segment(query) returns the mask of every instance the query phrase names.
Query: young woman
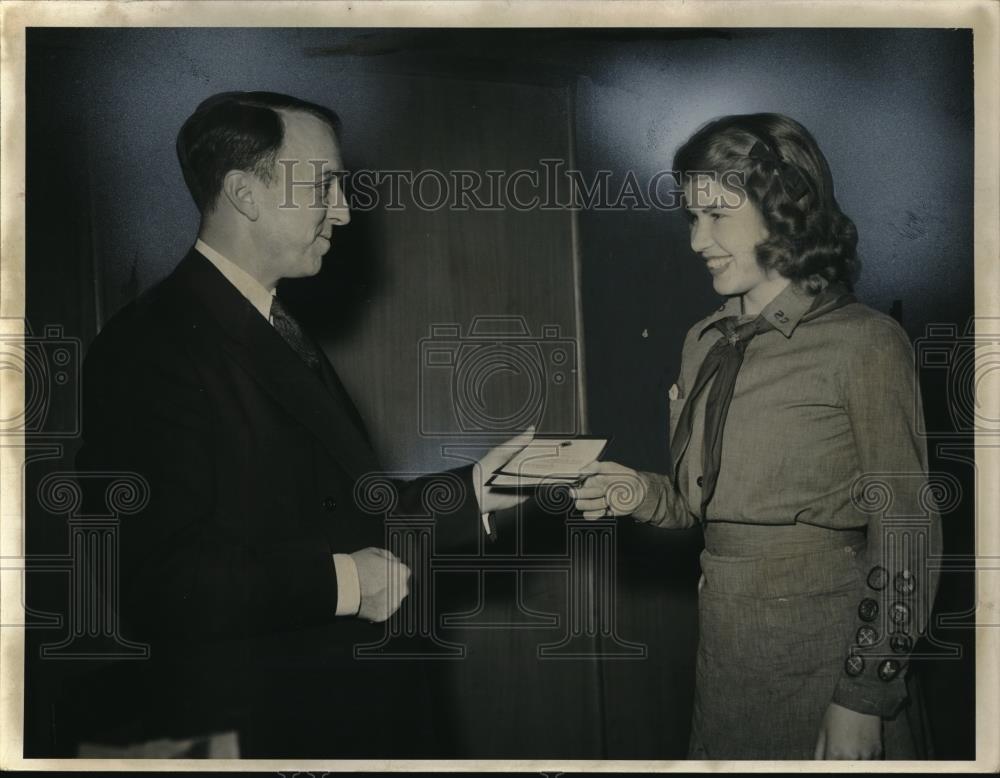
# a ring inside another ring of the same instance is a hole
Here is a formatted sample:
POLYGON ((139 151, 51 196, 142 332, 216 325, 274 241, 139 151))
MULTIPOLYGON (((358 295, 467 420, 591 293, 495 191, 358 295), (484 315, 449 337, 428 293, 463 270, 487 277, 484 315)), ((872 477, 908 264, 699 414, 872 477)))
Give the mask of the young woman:
POLYGON ((690 757, 704 759, 915 758, 922 756, 909 726, 914 708, 904 681, 912 646, 927 623, 937 581, 926 561, 940 549, 940 526, 927 483, 926 451, 917 422, 921 409, 909 340, 896 321, 857 302, 850 292, 858 268, 856 228, 837 206, 828 164, 807 129, 783 115, 760 114, 719 118, 698 131, 676 154, 674 168, 682 177, 693 251, 703 262, 725 304, 689 329, 684 343, 680 375, 670 393, 672 473, 638 472, 612 462, 594 463, 576 494, 576 507, 590 518, 622 514, 669 529, 702 523, 705 540, 699 596, 700 629, 690 757))

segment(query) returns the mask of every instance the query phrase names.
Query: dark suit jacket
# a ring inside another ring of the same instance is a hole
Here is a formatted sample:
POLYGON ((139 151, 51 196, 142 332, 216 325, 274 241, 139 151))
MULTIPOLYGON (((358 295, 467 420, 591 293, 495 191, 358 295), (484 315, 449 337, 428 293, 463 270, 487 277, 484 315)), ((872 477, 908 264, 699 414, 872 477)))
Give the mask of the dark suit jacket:
MULTIPOLYGON (((146 509, 121 521, 119 605, 125 637, 150 643, 154 659, 113 668, 109 712, 127 711, 124 724, 125 739, 238 729, 244 756, 419 756, 426 732, 417 664, 353 660, 352 645, 379 640, 385 627, 334 615, 338 592, 331 554, 386 545, 383 516, 366 511, 353 494, 359 477, 380 470, 362 421, 328 362, 316 376, 254 308, 204 257, 192 250, 171 275, 114 317, 91 346, 84 367, 84 445, 77 460, 81 470, 129 470, 148 480, 151 497, 146 509)), ((456 472, 465 494, 451 513, 436 515, 438 536, 464 546, 481 542, 480 518, 468 467, 456 472)), ((426 479, 397 484, 400 497, 395 514, 419 514, 426 479)))

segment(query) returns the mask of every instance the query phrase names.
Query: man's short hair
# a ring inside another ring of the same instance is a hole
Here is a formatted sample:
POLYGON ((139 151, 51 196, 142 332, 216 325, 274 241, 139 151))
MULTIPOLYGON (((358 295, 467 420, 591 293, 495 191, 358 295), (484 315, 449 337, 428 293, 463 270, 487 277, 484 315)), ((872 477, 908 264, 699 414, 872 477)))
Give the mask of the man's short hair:
POLYGON ((328 124, 335 137, 339 137, 340 121, 335 112, 323 106, 280 93, 255 91, 219 93, 204 100, 182 126, 177 137, 176 148, 185 181, 200 212, 204 214, 213 210, 228 172, 234 170, 250 171, 266 182, 272 181, 277 154, 284 140, 284 122, 280 111, 297 111, 311 114, 328 124))

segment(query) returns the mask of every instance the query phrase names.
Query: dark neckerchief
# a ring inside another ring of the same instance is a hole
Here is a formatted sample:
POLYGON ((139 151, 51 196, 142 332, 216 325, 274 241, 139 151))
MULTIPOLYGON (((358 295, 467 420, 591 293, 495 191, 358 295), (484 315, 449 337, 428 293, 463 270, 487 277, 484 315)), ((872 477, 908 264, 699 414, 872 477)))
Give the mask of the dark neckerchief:
MULTIPOLYGON (((713 497, 719 474, 724 428, 736 381, 748 343, 759 334, 775 327, 763 314, 746 323, 736 324, 738 317, 731 316, 716 320, 709 325, 718 329, 722 336, 712 346, 704 360, 678 420, 671 446, 674 486, 678 488, 678 477, 680 461, 690 441, 693 423, 694 404, 710 380, 714 377, 706 402, 705 423, 702 456, 702 496, 699 514, 705 521, 707 506, 713 497)), ((842 285, 831 285, 818 295, 799 323, 805 323, 856 301, 855 297, 842 285)))

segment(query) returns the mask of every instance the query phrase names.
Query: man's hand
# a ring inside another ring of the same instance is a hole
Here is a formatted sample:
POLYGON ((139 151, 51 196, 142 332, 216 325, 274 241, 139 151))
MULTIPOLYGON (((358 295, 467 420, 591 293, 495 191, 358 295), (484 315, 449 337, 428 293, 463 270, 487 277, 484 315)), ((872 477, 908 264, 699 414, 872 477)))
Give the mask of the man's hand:
POLYGON ((350 554, 357 567, 361 595, 361 599, 358 617, 374 622, 384 622, 398 610, 402 601, 409 594, 408 583, 411 573, 409 567, 388 550, 374 547, 370 547, 350 554))
POLYGON ((528 495, 514 490, 494 490, 484 484, 485 480, 517 454, 533 440, 535 429, 532 425, 524 432, 490 450, 475 466, 473 472, 473 481, 481 513, 489 513, 513 507, 528 499, 528 495))
POLYGON ((586 519, 630 515, 641 505, 650 487, 641 475, 632 469, 614 462, 595 461, 581 468, 581 475, 587 476, 582 485, 573 489, 572 495, 575 499, 575 507, 586 519))
POLYGON ((837 760, 873 760, 882 758, 883 754, 881 720, 878 716, 860 713, 831 702, 821 724, 814 755, 814 759, 837 760))

